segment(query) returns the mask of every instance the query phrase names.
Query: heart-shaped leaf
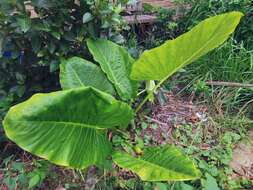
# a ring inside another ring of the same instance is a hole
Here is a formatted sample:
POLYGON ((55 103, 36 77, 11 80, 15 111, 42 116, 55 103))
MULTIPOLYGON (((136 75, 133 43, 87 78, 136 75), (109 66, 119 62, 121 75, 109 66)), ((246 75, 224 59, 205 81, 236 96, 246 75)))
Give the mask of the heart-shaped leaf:
POLYGON ((106 136, 106 129, 118 126, 126 126, 132 118, 133 114, 131 109, 127 104, 115 100, 112 96, 90 87, 73 89, 45 94, 37 94, 28 100, 11 108, 7 114, 3 122, 6 135, 13 141, 22 148, 38 156, 46 159, 56 164, 76 168, 84 168, 90 165, 102 162, 111 152, 111 145, 106 136))

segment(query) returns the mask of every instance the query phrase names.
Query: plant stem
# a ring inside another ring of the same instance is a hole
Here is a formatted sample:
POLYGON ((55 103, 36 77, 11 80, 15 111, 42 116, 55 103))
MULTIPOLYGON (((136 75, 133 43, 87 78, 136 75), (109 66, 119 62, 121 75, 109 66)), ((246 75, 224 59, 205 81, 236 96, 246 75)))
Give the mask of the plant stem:
POLYGON ((129 136, 127 133, 119 129, 116 129, 117 132, 121 133, 124 137, 128 138, 129 136))
POLYGON ((143 90, 137 94, 137 97, 144 93, 145 92, 147 91, 145 90, 143 90))
POLYGON ((85 177, 83 175, 81 170, 78 170, 79 173, 84 183, 85 183, 85 177))
POLYGON ((142 107, 146 102, 153 94, 161 85, 162 83, 166 81, 168 77, 166 77, 160 81, 148 94, 144 99, 137 107, 135 111, 135 114, 139 112, 142 107))

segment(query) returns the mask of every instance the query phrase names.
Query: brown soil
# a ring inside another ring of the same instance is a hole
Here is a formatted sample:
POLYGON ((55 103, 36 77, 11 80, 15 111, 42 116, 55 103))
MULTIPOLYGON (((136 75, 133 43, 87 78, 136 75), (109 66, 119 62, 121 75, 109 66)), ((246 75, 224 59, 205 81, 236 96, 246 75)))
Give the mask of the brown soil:
POLYGON ((230 164, 230 167, 233 169, 234 173, 232 177, 235 178, 243 176, 249 179, 253 179, 253 131, 249 131, 248 135, 248 139, 246 142, 242 142, 239 144, 237 146, 234 150, 233 153, 233 158, 230 164))
POLYGON ((170 139, 172 130, 173 128, 183 124, 194 124, 201 121, 206 119, 207 109, 205 106, 194 105, 191 100, 184 99, 176 96, 171 93, 165 93, 165 103, 162 105, 154 105, 151 113, 149 117, 145 117, 147 121, 151 121, 151 123, 157 125, 157 128, 148 127, 148 128, 142 131, 142 135, 152 135, 157 144, 161 144, 165 143, 166 139, 170 139))

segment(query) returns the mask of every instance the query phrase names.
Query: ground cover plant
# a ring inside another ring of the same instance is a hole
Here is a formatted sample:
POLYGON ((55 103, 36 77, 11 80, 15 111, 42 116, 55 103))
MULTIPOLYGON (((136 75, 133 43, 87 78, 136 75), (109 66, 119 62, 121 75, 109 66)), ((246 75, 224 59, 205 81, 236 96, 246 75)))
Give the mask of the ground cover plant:
MULTIPOLYGON (((141 138, 138 142, 138 146, 142 147, 143 142, 146 146, 149 144, 161 144, 170 143, 175 144, 183 150, 187 155, 191 155, 194 159, 196 164, 202 173, 201 180, 193 181, 185 183, 190 189, 250 189, 252 185, 251 177, 246 174, 236 174, 231 164, 236 160, 234 150, 241 141, 248 142, 248 137, 250 141, 251 136, 249 135, 252 123, 249 119, 242 114, 234 116, 227 114, 223 116, 217 115, 213 110, 209 108, 210 104, 202 103, 198 100, 193 103, 191 101, 191 96, 187 97, 183 96, 179 97, 175 95, 175 89, 171 92, 165 93, 166 101, 161 105, 157 104, 153 105, 151 113, 143 117, 143 118, 136 130, 141 138)), ((177 187, 182 185, 182 181, 181 183, 170 184, 162 183, 168 189, 184 189, 177 187)), ((246 154, 242 152, 241 153, 242 160, 246 160, 247 158, 246 154)), ((250 170, 245 167, 245 172, 250 170)))
POLYGON ((88 40, 87 45, 94 59, 99 66, 77 57, 63 60, 61 66, 60 81, 63 91, 35 95, 30 99, 10 109, 3 123, 6 135, 24 149, 57 164, 82 169, 92 165, 98 165, 105 162, 106 158, 110 157, 119 166, 136 173, 143 181, 171 181, 195 179, 200 176, 192 162, 173 146, 144 147, 136 156, 116 150, 112 153, 112 145, 106 135, 108 131, 124 130, 133 118, 134 114, 130 104, 137 97, 138 81, 158 81, 145 98, 136 107, 135 113, 139 112, 144 104, 150 99, 155 91, 173 74, 178 70, 194 61, 223 43, 235 29, 240 20, 242 14, 238 12, 232 12, 207 19, 199 24, 190 31, 173 40, 169 40, 162 45, 141 54, 138 60, 134 60, 125 49, 107 40, 88 40))

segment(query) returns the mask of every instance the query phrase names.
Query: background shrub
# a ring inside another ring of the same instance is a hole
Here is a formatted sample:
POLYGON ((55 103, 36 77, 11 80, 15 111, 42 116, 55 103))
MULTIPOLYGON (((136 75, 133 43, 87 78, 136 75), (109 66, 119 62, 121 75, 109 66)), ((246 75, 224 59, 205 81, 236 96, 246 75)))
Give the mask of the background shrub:
POLYGON ((0 120, 2 120, 4 114, 11 105, 20 101, 31 94, 38 92, 46 92, 59 88, 57 71, 59 66, 60 60, 72 56, 79 56, 83 57, 88 56, 86 49, 85 40, 89 37, 101 37, 110 39, 119 43, 122 43, 124 39, 120 34, 121 30, 126 29, 126 25, 123 21, 120 15, 123 6, 127 1, 124 0, 111 3, 109 0, 101 1, 92 0, 82 1, 66 0, 62 1, 54 0, 33 0, 29 1, 21 0, 1 0, 0 3, 0 95, 0 120))

